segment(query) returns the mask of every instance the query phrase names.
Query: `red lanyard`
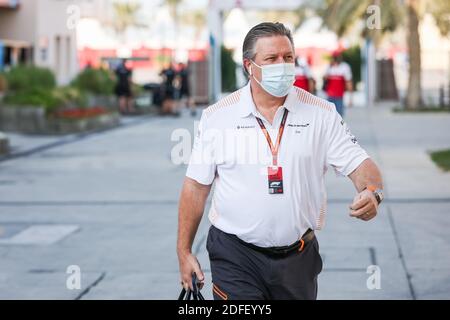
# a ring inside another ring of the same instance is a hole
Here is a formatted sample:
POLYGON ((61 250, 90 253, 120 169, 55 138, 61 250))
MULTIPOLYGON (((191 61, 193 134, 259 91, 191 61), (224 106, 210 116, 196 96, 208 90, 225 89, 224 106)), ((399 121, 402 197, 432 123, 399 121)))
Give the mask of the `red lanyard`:
POLYGON ((260 118, 256 117, 256 119, 258 122, 265 136, 271 150, 271 151, 273 158, 273 166, 278 166, 278 164, 277 160, 279 148, 283 134, 287 117, 288 113, 288 112, 287 108, 286 110, 285 108, 282 120, 280 125, 277 139, 275 147, 273 144, 270 136, 263 122, 260 118))

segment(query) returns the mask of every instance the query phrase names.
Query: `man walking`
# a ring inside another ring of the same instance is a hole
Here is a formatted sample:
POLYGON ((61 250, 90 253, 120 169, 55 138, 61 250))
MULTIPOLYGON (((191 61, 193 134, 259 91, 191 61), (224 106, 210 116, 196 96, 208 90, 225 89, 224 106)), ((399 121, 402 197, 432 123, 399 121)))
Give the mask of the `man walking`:
POLYGON ((180 198, 177 251, 179 262, 182 286, 192 288, 191 278, 195 272, 202 287, 204 275, 191 247, 205 207, 205 203, 214 182, 215 186, 209 217, 212 224, 208 234, 207 245, 211 266, 214 299, 317 299, 317 277, 322 269, 322 262, 314 232, 323 226, 326 207, 326 198, 324 182, 325 168, 330 165, 339 173, 350 178, 358 191, 350 207, 350 216, 367 221, 373 219, 377 213, 377 208, 382 199, 382 180, 378 169, 350 132, 332 104, 292 85, 295 79, 295 49, 290 31, 282 23, 263 23, 251 28, 244 41, 243 48, 244 67, 249 77, 249 84, 204 110, 180 198), (251 141, 242 148, 235 148, 234 142, 241 143, 250 137, 251 141))
MULTIPOLYGON (((325 74, 324 81, 324 89, 330 102, 334 103, 338 113, 344 118, 345 105, 344 107, 344 95, 346 91, 350 92, 352 95, 353 89, 352 76, 352 72, 350 67, 347 63, 343 61, 342 53, 339 51, 334 51, 332 54, 332 58, 331 63, 327 70, 325 74)), ((352 96, 350 95, 349 107, 353 106, 352 105, 352 96)))

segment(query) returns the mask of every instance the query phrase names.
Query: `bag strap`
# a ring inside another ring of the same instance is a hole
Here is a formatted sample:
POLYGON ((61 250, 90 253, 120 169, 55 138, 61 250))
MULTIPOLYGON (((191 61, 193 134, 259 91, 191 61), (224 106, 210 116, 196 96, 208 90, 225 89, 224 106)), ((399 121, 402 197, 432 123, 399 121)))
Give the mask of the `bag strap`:
POLYGON ((178 301, 184 300, 184 298, 186 294, 186 290, 183 288, 181 291, 181 292, 178 298, 178 301))
POLYGON ((178 301, 185 300, 195 300, 205 300, 198 287, 197 282, 197 277, 195 273, 194 273, 192 277, 192 283, 194 290, 190 290, 190 288, 187 290, 183 288, 178 298, 178 301))

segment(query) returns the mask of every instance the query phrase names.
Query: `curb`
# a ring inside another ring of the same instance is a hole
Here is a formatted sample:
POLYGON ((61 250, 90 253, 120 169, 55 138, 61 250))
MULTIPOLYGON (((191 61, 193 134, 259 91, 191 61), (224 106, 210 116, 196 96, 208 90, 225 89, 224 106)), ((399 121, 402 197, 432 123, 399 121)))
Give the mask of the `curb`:
POLYGON ((148 115, 142 116, 138 119, 130 121, 126 123, 120 123, 116 126, 112 127, 107 127, 93 130, 81 133, 68 135, 61 138, 53 142, 45 144, 26 150, 16 152, 12 152, 7 154, 2 155, 0 151, 0 163, 19 158, 29 156, 36 153, 50 149, 67 144, 76 142, 80 141, 89 137, 119 129, 141 124, 151 119, 156 119, 152 113, 148 115))

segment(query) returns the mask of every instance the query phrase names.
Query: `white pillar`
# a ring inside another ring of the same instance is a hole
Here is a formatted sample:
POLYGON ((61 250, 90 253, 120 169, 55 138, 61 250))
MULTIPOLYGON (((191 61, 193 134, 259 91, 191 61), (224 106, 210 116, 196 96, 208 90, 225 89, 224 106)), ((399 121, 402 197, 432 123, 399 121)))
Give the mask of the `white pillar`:
POLYGON ((222 32, 223 18, 222 11, 215 5, 215 1, 210 1, 210 5, 208 11, 208 18, 209 40, 210 47, 209 52, 209 94, 210 102, 214 102, 218 100, 220 96, 222 84, 221 83, 221 47, 223 39, 222 38, 222 32))
POLYGON ((373 107, 376 97, 376 88, 377 90, 376 83, 377 79, 376 74, 376 54, 375 47, 372 40, 366 38, 364 49, 364 67, 363 71, 365 87, 365 98, 366 106, 373 107))

